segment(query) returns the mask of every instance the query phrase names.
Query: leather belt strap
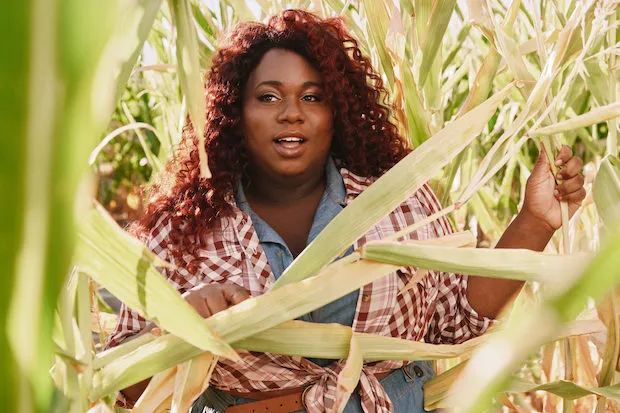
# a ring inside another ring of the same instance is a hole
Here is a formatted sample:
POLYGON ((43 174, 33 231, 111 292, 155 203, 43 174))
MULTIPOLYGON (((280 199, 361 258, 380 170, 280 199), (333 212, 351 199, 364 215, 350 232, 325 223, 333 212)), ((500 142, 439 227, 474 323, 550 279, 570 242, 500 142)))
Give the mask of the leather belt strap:
MULTIPOLYGON (((305 405, 303 400, 304 394, 311 386, 306 387, 306 388, 294 393, 283 396, 275 397, 235 406, 229 407, 226 409, 225 413, 290 413, 305 409, 305 405)), ((385 372, 376 374, 377 379, 379 380, 390 374, 392 371, 385 372)))
POLYGON ((303 391, 299 391, 288 395, 266 399, 236 406, 228 407, 225 412, 230 413, 289 413, 304 410, 304 406, 302 398, 303 391))

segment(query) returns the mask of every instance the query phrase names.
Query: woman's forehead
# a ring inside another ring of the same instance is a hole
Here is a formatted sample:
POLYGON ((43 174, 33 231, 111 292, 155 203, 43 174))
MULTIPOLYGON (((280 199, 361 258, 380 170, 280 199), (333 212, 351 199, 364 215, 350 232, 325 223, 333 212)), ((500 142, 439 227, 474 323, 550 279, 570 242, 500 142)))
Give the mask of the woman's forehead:
POLYGON ((260 84, 285 85, 300 86, 304 87, 318 85, 322 85, 322 76, 304 57, 299 54, 289 50, 276 48, 267 51, 248 79, 248 84, 255 88, 260 84))

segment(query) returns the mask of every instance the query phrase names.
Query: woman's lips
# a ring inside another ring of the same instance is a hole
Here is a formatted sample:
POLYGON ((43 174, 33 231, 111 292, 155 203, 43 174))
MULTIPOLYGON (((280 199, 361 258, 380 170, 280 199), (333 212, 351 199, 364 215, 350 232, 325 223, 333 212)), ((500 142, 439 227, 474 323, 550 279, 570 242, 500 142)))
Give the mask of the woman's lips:
POLYGON ((306 140, 291 141, 281 140, 275 140, 274 143, 276 151, 279 155, 285 158, 296 158, 302 156, 305 151, 306 147, 306 140))

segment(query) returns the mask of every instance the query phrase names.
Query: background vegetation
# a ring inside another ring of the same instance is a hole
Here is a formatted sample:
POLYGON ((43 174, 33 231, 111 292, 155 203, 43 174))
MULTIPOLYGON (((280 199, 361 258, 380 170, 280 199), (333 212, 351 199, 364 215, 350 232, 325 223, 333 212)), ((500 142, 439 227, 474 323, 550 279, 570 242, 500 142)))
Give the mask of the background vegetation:
MULTIPOLYGON (((620 345, 616 284, 620 277, 620 242, 614 226, 620 194, 617 130, 618 0, 465 1, 447 0, 317 0, 279 1, 119 0, 102 3, 88 0, 34 0, 5 6, 7 21, 0 40, 13 57, 2 62, 2 118, 6 136, 2 141, 0 190, 11 198, 1 204, 0 256, 7 267, 6 285, 0 298, 0 315, 6 326, 0 334, 0 395, 8 411, 108 411, 118 389, 159 372, 136 411, 184 410, 208 383, 209 371, 219 357, 235 357, 233 347, 311 356, 329 340, 334 357, 348 358, 353 373, 363 359, 438 359, 438 371, 447 371, 425 387, 427 407, 456 405, 463 411, 504 408, 519 411, 610 411, 620 392, 614 385, 620 345), (342 15, 386 81, 395 107, 395 121, 417 149, 334 221, 321 237, 304 252, 268 295, 203 322, 156 272, 157 261, 118 227, 140 214, 139 185, 147 182, 173 152, 187 114, 199 125, 202 114, 201 78, 222 35, 239 20, 262 19, 287 7, 309 8, 323 15, 342 15), (402 265, 529 280, 501 331, 450 349, 352 334, 350 330, 288 322, 402 265), (584 159, 588 193, 583 209, 557 233, 545 254, 464 249, 471 243, 491 247, 518 210, 526 180, 542 143, 554 153, 563 142, 584 159), (353 256, 345 271, 337 274, 328 262, 429 178, 456 227, 476 235, 443 240, 441 246, 377 243, 353 256), (111 352, 95 353, 116 319, 95 294, 101 284, 171 334, 146 335, 111 352), (311 309, 293 300, 300 292, 314 298, 311 309), (93 197, 105 206, 114 219, 90 203, 93 197), (310 284, 302 286, 295 282, 310 277, 310 284), (385 261, 379 268, 369 260, 385 261)), ((344 384, 352 391, 357 381, 344 384)))

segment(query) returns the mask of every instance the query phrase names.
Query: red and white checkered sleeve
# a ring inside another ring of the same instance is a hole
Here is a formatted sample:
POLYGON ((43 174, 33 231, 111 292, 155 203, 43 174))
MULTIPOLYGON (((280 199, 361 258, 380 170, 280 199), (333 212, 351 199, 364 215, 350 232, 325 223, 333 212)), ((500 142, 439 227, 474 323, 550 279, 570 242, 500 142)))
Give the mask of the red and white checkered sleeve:
MULTIPOLYGON (((435 304, 435 311, 431 319, 425 338, 426 342, 437 344, 456 344, 464 342, 471 338, 481 335, 487 330, 492 320, 479 315, 468 302, 466 294, 468 277, 465 275, 441 272, 439 275, 438 292, 435 304)), ((426 211, 427 217, 441 210, 439 202, 429 186, 425 184, 417 193, 420 202, 426 211)), ((445 216, 428 225, 427 229, 429 237, 439 237, 455 232, 450 222, 445 216)))
MULTIPOLYGON (((146 326, 147 322, 139 313, 133 310, 122 303, 119 314, 118 322, 114 330, 107 340, 104 346, 105 349, 111 348, 117 346, 130 337, 136 334, 146 326)), ((170 221, 163 216, 155 226, 146 240, 147 247, 163 260, 170 262, 167 246, 168 237, 171 227, 170 221)), ((157 268, 168 280, 171 277, 166 268, 157 268)))

